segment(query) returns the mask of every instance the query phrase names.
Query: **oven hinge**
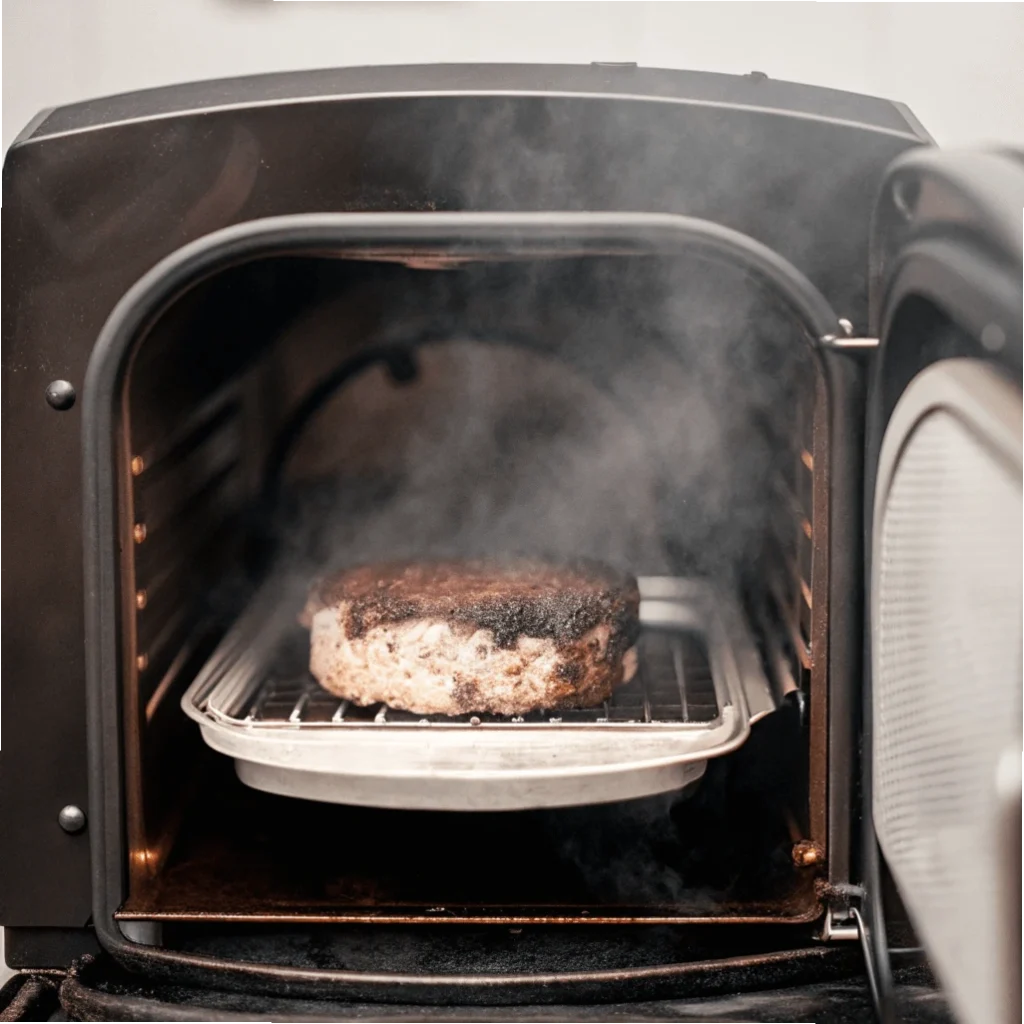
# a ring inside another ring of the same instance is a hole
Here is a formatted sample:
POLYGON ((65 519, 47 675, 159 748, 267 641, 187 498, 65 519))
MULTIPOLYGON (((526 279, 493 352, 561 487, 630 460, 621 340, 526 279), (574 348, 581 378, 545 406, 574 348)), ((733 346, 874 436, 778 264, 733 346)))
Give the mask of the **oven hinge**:
POLYGON ((879 339, 872 337, 851 337, 827 335, 820 339, 820 344, 827 349, 843 351, 873 350, 879 347, 879 339))
POLYGON ((819 343, 823 348, 844 351, 871 350, 878 348, 880 342, 877 337, 856 336, 852 322, 844 318, 840 318, 838 322, 842 332, 841 334, 829 334, 819 338, 819 343))
POLYGON ((821 886, 821 894, 827 909, 820 936, 823 941, 861 941, 861 930, 858 907, 865 894, 863 887, 850 884, 830 884, 826 883, 821 886))
POLYGON ((830 909, 824 919, 821 936, 824 941, 860 941, 860 929, 850 911, 848 910, 844 913, 830 909))

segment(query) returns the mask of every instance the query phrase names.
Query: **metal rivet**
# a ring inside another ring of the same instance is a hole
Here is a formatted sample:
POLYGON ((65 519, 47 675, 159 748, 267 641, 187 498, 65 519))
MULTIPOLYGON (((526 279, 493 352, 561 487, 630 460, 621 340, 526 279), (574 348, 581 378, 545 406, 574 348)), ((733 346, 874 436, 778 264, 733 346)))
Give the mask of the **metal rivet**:
POLYGON ((136 592, 136 597, 135 601, 137 609, 141 611, 146 607, 148 600, 147 592, 145 589, 141 589, 136 592))
POLYGON ((81 832, 86 826, 86 815, 79 806, 69 804, 63 807, 60 811, 58 817, 58 822, 61 828, 66 832, 70 834, 75 834, 81 832))
POLYGON ((994 352, 1000 351, 1004 347, 1006 340, 1006 335, 1004 330, 997 324, 993 323, 989 323, 981 330, 980 339, 982 345, 987 351, 994 352))
POLYGON ((420 373, 417 361, 413 352, 409 350, 398 349, 392 352, 386 357, 385 364, 392 381, 397 384, 405 384, 415 381, 420 373))
POLYGON ((801 840, 794 844, 792 851, 792 856, 794 864, 799 867, 810 867, 821 863, 824 858, 824 852, 820 844, 807 840, 801 840))
POLYGON ((141 672, 147 669, 149 662, 148 656, 145 652, 137 656, 136 663, 137 670, 141 672))
POLYGON ((130 466, 131 472, 133 476, 137 476, 141 475, 145 468, 145 464, 144 459, 140 456, 136 456, 131 459, 130 466))
POLYGON ((133 528, 133 538, 136 544, 140 544, 144 542, 147 536, 147 529, 145 523, 136 523, 133 528))
POLYGON ((72 408, 76 400, 76 391, 72 384, 65 380, 60 379, 50 382, 47 386, 45 394, 46 400, 51 407, 59 411, 66 411, 72 408))

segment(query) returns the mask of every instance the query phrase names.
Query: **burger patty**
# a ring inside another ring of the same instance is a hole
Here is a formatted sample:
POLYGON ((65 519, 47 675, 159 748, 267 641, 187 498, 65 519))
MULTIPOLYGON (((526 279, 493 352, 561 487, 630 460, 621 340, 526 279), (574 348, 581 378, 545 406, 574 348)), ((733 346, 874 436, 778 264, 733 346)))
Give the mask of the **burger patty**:
POLYGON ((636 674, 635 644, 639 633, 639 592, 634 578, 593 563, 562 566, 528 563, 445 562, 371 565, 349 569, 319 582, 311 592, 303 618, 311 630, 310 672, 327 691, 361 706, 379 703, 420 714, 491 713, 514 716, 536 710, 595 706, 608 698, 615 687, 636 674))

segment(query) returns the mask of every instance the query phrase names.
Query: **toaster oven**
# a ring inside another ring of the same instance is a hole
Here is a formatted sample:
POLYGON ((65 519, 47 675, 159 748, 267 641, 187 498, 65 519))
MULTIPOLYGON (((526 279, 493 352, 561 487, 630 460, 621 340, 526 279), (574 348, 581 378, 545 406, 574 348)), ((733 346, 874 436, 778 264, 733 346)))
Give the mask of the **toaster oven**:
POLYGON ((1021 248, 1024 160, 1014 151, 941 152, 900 104, 764 79, 596 65, 355 69, 267 76, 154 90, 45 111, 19 137, 4 163, 4 646, 0 911, 13 978, 5 990, 12 1020, 59 1003, 75 1019, 350 1019, 385 1001, 390 1015, 545 1013, 719 1013, 725 1004, 749 1018, 936 1011, 932 972, 958 1020, 1019 1019, 1020 744, 1021 248), (424 715, 332 697, 308 675, 309 636, 296 618, 312 579, 329 570, 378 560, 499 556, 600 559, 639 578, 638 673, 600 706, 502 715, 424 715))

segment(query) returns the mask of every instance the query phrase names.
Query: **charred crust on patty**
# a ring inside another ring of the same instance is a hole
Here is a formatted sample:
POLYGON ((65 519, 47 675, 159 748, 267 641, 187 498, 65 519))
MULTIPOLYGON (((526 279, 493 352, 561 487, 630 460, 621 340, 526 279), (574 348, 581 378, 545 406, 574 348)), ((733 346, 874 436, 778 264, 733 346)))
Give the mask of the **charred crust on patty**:
POLYGON ((639 594, 635 579, 596 563, 579 561, 559 566, 524 562, 506 563, 478 562, 396 563, 354 567, 321 581, 314 590, 306 614, 344 601, 348 606, 343 628, 351 639, 359 638, 374 627, 419 618, 442 620, 474 629, 489 629, 498 648, 513 648, 522 637, 550 640, 564 650, 599 625, 609 625, 608 657, 616 658, 635 643, 639 634, 639 594))
POLYGON ((582 678, 584 674, 584 668, 578 661, 560 661, 555 670, 559 678, 573 684, 578 683, 582 678))

